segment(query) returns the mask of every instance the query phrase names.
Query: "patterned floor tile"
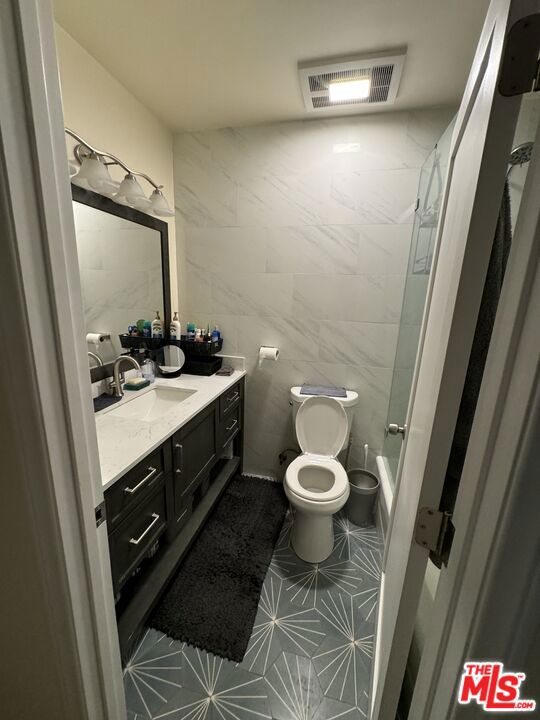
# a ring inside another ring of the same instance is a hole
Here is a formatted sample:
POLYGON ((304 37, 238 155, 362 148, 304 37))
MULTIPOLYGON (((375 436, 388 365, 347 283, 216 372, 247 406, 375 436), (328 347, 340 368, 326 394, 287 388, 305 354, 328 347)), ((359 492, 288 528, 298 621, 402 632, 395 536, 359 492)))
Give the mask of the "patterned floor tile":
POLYGON ((272 716, 275 720, 313 720, 322 699, 322 691, 314 668, 310 659, 289 653, 283 653, 272 666, 265 677, 267 686, 272 716))
POLYGON ((335 545, 334 552, 342 559, 351 559, 354 555, 356 551, 363 547, 368 549, 379 550, 381 541, 379 532, 374 526, 362 527, 355 526, 350 520, 340 513, 334 520, 334 525, 335 545))
POLYGON ((254 627, 244 660, 237 664, 173 640, 154 630, 148 630, 125 668, 124 677, 129 720, 314 720, 365 720, 368 715, 368 695, 373 653, 373 638, 380 578, 382 546, 377 530, 373 527, 359 528, 342 516, 335 518, 335 546, 332 555, 322 563, 313 566, 299 559, 290 546, 290 532, 293 518, 290 513, 286 519, 264 583, 254 627))
MULTIPOLYGON (((363 567, 365 560, 361 564, 356 555, 350 559, 341 559, 335 550, 327 560, 319 564, 311 564, 301 561, 291 548, 283 547, 276 551, 270 568, 272 573, 284 581, 286 591, 292 603, 302 607, 316 607, 320 596, 328 591, 337 590, 354 596, 365 590, 367 585, 371 585, 370 577, 363 567)), ((359 547, 358 554, 363 551, 359 547)))
POLYGON ((124 683, 127 708, 141 718, 151 717, 178 692, 181 687, 180 676, 183 656, 182 649, 182 644, 172 640, 161 633, 152 629, 148 629, 124 669, 124 683))
POLYGON ((325 637, 318 612, 313 608, 302 609, 292 604, 288 598, 282 580, 269 573, 263 587, 258 612, 250 642, 243 661, 240 666, 252 672, 263 675, 279 656, 283 652, 290 652, 308 657, 313 655, 325 637))
POLYGON ((150 720, 149 716, 144 714, 139 713, 135 713, 129 710, 127 712, 126 720, 150 720))
POLYGON ((358 708, 361 699, 361 693, 369 687, 373 653, 373 625, 365 621, 357 607, 354 598, 335 593, 329 593, 321 599, 319 609, 323 626, 328 626, 330 631, 314 656, 313 660, 321 686, 325 695, 358 708))
POLYGON ((289 508, 282 526, 278 540, 276 544, 276 549, 284 547, 290 547, 291 532, 292 528, 293 520, 293 511, 289 508))
MULTIPOLYGON (((367 711, 367 702, 364 702, 365 709, 361 707, 348 705, 325 696, 318 708, 313 720, 366 720, 368 716, 367 711)), ((365 699, 367 700, 367 693, 365 699)))
POLYGON ((183 702, 178 715, 172 715, 173 719, 206 720, 247 720, 251 718, 271 718, 268 705, 267 689, 263 677, 250 673, 231 662, 189 646, 185 646, 182 674, 182 683, 184 691, 179 694, 178 701, 183 702))
POLYGON ((359 567, 360 572, 379 585, 381 578, 381 551, 371 549, 359 548, 354 555, 354 561, 359 567))

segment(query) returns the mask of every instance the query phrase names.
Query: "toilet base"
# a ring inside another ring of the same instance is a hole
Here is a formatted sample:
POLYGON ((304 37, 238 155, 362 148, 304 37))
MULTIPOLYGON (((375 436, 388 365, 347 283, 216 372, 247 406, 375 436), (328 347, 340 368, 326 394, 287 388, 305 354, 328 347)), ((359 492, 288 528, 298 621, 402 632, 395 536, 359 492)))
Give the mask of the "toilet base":
POLYGON ((322 515, 306 514, 296 508, 291 533, 291 546, 300 559, 312 564, 321 563, 331 555, 334 545, 333 515, 322 515))

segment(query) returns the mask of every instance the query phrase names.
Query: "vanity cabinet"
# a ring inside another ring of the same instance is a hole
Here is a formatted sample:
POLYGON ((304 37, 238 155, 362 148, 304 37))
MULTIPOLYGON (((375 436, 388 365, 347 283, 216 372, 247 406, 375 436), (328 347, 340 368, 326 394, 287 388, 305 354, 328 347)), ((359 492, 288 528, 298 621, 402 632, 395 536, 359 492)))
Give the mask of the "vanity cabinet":
POLYGON ((217 441, 217 403, 213 403, 198 414, 195 419, 177 432, 173 437, 173 474, 172 478, 173 490, 172 523, 169 535, 174 536, 184 523, 187 518, 186 507, 192 500, 194 494, 211 469, 215 462, 218 448, 217 441))
POLYGON ((118 480, 105 493, 106 513, 109 536, 109 546, 122 659, 126 661, 148 616, 198 533, 203 530, 205 521, 233 476, 242 471, 244 379, 241 379, 193 418, 118 480))

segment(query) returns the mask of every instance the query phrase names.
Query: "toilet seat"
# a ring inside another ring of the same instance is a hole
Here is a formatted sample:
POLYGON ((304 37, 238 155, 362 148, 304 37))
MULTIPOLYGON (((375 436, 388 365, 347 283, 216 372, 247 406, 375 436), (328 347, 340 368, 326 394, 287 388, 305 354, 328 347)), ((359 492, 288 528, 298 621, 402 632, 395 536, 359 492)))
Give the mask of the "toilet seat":
POLYGON ((316 503, 322 503, 336 500, 349 492, 349 484, 347 474, 343 466, 335 458, 305 453, 296 458, 287 468, 285 481, 289 491, 299 498, 316 503))
POLYGON ((296 435, 303 453, 326 457, 336 457, 343 446, 347 437, 348 421, 346 413, 339 401, 333 397, 323 396, 310 396, 302 404, 298 410, 295 422, 296 435))

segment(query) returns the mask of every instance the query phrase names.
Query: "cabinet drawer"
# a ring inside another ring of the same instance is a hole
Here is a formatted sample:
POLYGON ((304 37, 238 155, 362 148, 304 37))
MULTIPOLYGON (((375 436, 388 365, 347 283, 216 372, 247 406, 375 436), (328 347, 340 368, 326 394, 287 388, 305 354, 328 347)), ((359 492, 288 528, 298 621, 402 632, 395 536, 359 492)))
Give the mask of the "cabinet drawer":
POLYGON ((109 539, 112 573, 115 590, 118 591, 137 567, 151 548, 167 527, 165 491, 164 483, 160 480, 160 485, 154 494, 141 504, 137 510, 112 533, 109 539))
POLYGON ((222 450, 233 438, 238 432, 241 426, 241 419, 240 406, 238 405, 228 413, 222 420, 220 424, 220 446, 222 450))
POLYGON ((125 518, 128 512, 153 491, 163 476, 164 470, 164 448, 160 448, 147 457, 118 480, 105 494, 108 525, 110 532, 125 518))
POLYGON ((223 418, 232 408, 240 405, 241 391, 240 381, 223 393, 219 398, 220 412, 220 418, 223 418))

